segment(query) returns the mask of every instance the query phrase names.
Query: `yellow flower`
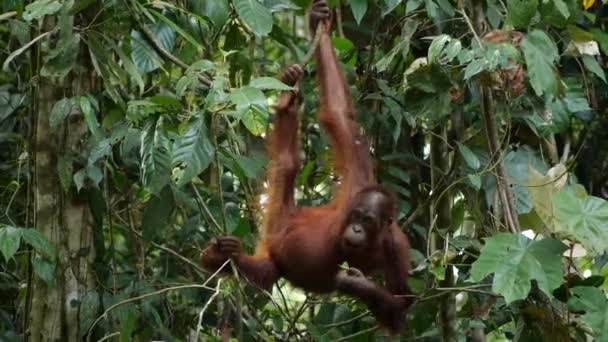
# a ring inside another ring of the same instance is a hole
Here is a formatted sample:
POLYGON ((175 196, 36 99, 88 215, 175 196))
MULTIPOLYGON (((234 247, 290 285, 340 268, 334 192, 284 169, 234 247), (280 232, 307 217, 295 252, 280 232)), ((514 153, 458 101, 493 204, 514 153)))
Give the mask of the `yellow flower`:
POLYGON ((595 2, 595 0, 582 0, 583 6, 585 10, 586 10, 593 6, 595 2))

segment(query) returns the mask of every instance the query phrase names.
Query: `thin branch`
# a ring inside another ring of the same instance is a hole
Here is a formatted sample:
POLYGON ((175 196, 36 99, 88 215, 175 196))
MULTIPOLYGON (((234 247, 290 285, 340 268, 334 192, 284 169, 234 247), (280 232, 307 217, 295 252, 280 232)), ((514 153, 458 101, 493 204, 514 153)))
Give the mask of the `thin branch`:
POLYGON ((349 341, 355 338, 356 337, 371 333, 379 329, 378 325, 373 326, 373 327, 359 331, 350 335, 345 336, 341 338, 333 340, 333 342, 349 341))
POLYGON ((201 331, 203 316, 205 312, 209 306, 219 294, 220 292, 221 281, 222 279, 220 278, 217 283, 215 293, 211 296, 207 302, 203 307, 199 313, 198 318, 196 331, 194 341, 199 341, 200 329, 201 331))
MULTIPOLYGON (((160 45, 154 34, 147 26, 142 23, 141 22, 139 26, 142 31, 144 35, 149 41, 154 49, 166 59, 170 61, 180 67, 184 69, 188 69, 189 65, 182 61, 177 57, 160 45)), ((211 85, 211 81, 205 77, 199 74, 198 78, 201 83, 208 87, 211 85)))
POLYGON ((221 272, 230 261, 228 260, 214 273, 201 285, 194 284, 190 285, 185 285, 165 288, 154 292, 148 293, 138 296, 121 301, 112 305, 101 314, 91 325, 88 330, 87 335, 86 341, 90 342, 92 331, 93 333, 94 328, 102 319, 107 318, 108 313, 118 307, 126 304, 150 297, 151 297, 167 292, 175 290, 194 288, 200 288, 215 291, 215 289, 207 287, 207 284, 221 272))

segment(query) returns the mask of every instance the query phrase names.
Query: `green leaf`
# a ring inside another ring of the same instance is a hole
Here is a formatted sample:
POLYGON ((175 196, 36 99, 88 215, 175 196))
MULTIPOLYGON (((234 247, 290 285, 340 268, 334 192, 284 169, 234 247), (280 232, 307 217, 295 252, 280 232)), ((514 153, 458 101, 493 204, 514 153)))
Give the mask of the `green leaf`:
POLYGON ((464 74, 464 79, 467 80, 485 70, 487 65, 487 61, 484 59, 474 59, 469 63, 465 69, 464 74))
POLYGON ((554 42, 545 32, 538 30, 532 30, 523 40, 521 46, 524 53, 531 85, 538 96, 545 94, 556 94, 558 87, 558 81, 554 64, 559 58, 558 49, 554 42))
POLYGON ((233 4, 239 17, 248 25, 257 36, 266 36, 272 31, 273 23, 272 15, 269 9, 256 0, 233 0, 233 4))
POLYGON ((230 157, 234 160, 236 164, 245 177, 252 179, 256 179, 262 175, 264 170, 264 167, 267 163, 267 159, 260 155, 255 155, 251 157, 234 154, 229 152, 230 157))
POLYGON ((150 123, 144 131, 141 138, 141 156, 142 160, 141 167, 142 180, 145 186, 149 187, 152 192, 156 194, 168 183, 171 171, 171 143, 164 130, 162 117, 155 123, 150 123))
POLYGON ((52 262, 47 259, 40 256, 33 257, 32 263, 33 269, 35 274, 44 281, 51 287, 55 287, 55 273, 56 265, 52 262))
POLYGON ((80 301, 79 321, 81 330, 81 337, 83 337, 87 334, 88 330, 98 316, 99 312, 100 303, 99 294, 97 291, 88 291, 80 301))
POLYGON ((155 239, 159 233, 163 231, 166 225, 167 225, 175 207, 174 195, 170 186, 165 186, 158 195, 159 196, 153 195, 147 202, 142 221, 143 231, 143 238, 148 241, 151 241, 155 239))
POLYGON ((472 264, 471 277, 473 281, 481 281, 489 274, 494 273, 492 288, 493 292, 503 295, 507 303, 526 298, 531 288, 530 280, 535 280, 541 290, 549 296, 551 296, 552 291, 561 285, 563 276, 562 253, 567 249, 560 241, 550 238, 539 240, 532 240, 520 234, 499 233, 486 239, 479 258, 472 264))
POLYGON ((70 187, 72 182, 73 170, 73 159, 69 157, 63 156, 59 158, 57 164, 57 171, 62 188, 64 191, 68 191, 70 187))
POLYGON ((5 260, 7 261, 12 258, 19 248, 21 239, 21 229, 10 226, 5 226, 0 229, 0 251, 4 256, 5 260))
MULTIPOLYGON (((134 63, 141 72, 148 73, 157 69, 161 66, 163 60, 149 44, 142 34, 138 31, 131 31, 131 57, 134 63)), ((156 40, 162 48, 170 52, 172 52, 175 46, 176 34, 172 28, 162 22, 158 22, 151 26, 150 29, 153 33, 156 40)))
POLYGON ((508 18, 512 25, 517 28, 526 28, 536 13, 536 11, 538 4, 538 0, 507 0, 507 8, 508 18))
POLYGON ((253 106, 259 106, 265 108, 267 104, 266 98, 263 92, 259 89, 255 88, 251 86, 244 86, 246 87, 239 88, 232 91, 229 97, 231 102, 235 104, 238 110, 248 109, 253 106))
MULTIPOLYGON (((559 191, 567 180, 568 176, 566 167, 562 164, 558 164, 550 170, 546 176, 537 171, 534 167, 529 166, 528 189, 531 196, 534 209, 537 215, 547 227, 552 227, 554 224, 554 212, 552 203, 546 199, 551 199, 553 195, 559 191)), ((535 232, 540 232, 543 227, 531 227, 535 232)))
POLYGON ((563 190, 553 196, 552 201, 554 207, 556 222, 558 223, 553 227, 557 232, 580 242, 589 251, 599 255, 608 250, 608 202, 600 198, 591 196, 587 196, 583 198, 577 196, 574 192, 563 190))
POLYGON ((576 287, 572 289, 572 296, 568 301, 569 308, 573 311, 585 311, 581 318, 583 322, 587 324, 592 329, 596 341, 608 341, 608 301, 605 292, 598 288, 592 287, 576 287))
POLYGON ((23 19, 27 21, 31 21, 37 19, 39 19, 47 15, 52 15, 58 12, 63 6, 60 1, 56 0, 37 0, 25 6, 25 10, 23 13, 23 19))
POLYGON ((481 177, 480 175, 476 174, 470 174, 467 176, 470 182, 474 189, 479 190, 481 189, 482 182, 481 177))
POLYGON ((360 24, 362 19, 366 13, 367 11, 368 6, 367 1, 369 0, 351 0, 350 3, 351 8, 354 18, 358 25, 360 24))
POLYGON ((604 53, 604 54, 608 55, 608 33, 607 33, 600 29, 595 28, 591 30, 591 32, 595 40, 597 41, 601 49, 604 53))
POLYGON ((207 17, 212 21, 214 26, 219 28, 228 20, 230 11, 230 6, 228 0, 203 0, 194 2, 195 9, 193 12, 199 15, 207 17))
POLYGON ((250 81, 249 86, 260 89, 284 90, 293 90, 294 88, 287 85, 275 78, 271 77, 260 77, 250 81))
POLYGON ((54 260, 55 256, 55 249, 47 237, 43 235, 40 231, 30 228, 22 229, 21 235, 24 241, 33 247, 37 252, 42 254, 49 259, 54 260))
POLYGON ((241 112, 241 120, 247 129, 254 135, 259 136, 265 132, 265 129, 268 122, 268 112, 258 106, 252 106, 252 107, 241 112))
POLYGON ((405 59, 407 55, 409 54, 411 38, 416 31, 418 26, 418 22, 414 20, 406 20, 402 29, 401 37, 399 38, 399 42, 391 49, 389 53, 384 56, 376 63, 376 67, 378 72, 382 72, 388 69, 391 63, 400 51, 405 59))
POLYGON ((562 16, 566 19, 568 19, 570 16, 570 12, 567 5, 564 1, 565 0, 553 0, 553 2, 555 6, 562 16))
POLYGON ((582 58, 584 65, 586 69, 594 74, 606 83, 606 78, 605 73, 603 69, 595 58, 594 56, 587 55, 583 55, 582 58))
POLYGON ((208 137, 208 131, 202 118, 193 122, 184 136, 175 143, 174 150, 173 164, 180 163, 185 167, 180 177, 177 182, 179 186, 184 185, 207 168, 212 161, 215 152, 214 147, 208 137))
POLYGON ((402 0, 384 0, 383 3, 384 4, 382 10, 382 17, 383 17, 390 13, 400 4, 401 4, 402 0))
POLYGON ((103 132, 99 123, 97 120, 96 114, 92 104, 90 100, 87 96, 79 96, 79 102, 80 108, 84 116, 86 124, 96 141, 99 141, 103 139, 103 132))
POLYGON ((458 148, 460 153, 468 166, 472 168, 474 170, 478 170, 481 164, 480 160, 478 158, 471 149, 470 149, 465 145, 458 143, 458 148))
POLYGON ((139 95, 142 95, 145 87, 143 79, 136 65, 135 65, 130 57, 126 55, 121 46, 119 46, 112 41, 107 35, 103 35, 109 45, 110 44, 121 60, 124 68, 131 77, 132 80, 138 85, 139 89, 139 95))
POLYGON ((55 128, 59 126, 66 117, 71 113, 72 107, 72 103, 71 99, 67 98, 63 98, 54 104, 49 117, 49 123, 51 128, 55 128))
POLYGON ((446 44, 451 40, 450 36, 446 34, 442 34, 434 38, 429 47, 428 52, 428 62, 431 63, 437 62, 437 60, 446 44))
POLYGON ((408 14, 413 11, 417 9, 422 5, 424 0, 407 0, 406 7, 406 14, 408 14))

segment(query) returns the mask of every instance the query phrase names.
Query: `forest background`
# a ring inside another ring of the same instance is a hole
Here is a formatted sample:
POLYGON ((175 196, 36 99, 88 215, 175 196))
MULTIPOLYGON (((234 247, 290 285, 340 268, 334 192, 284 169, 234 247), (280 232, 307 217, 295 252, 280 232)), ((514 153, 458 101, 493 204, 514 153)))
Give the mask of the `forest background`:
MULTIPOLYGON (((349 297, 310 295, 279 281, 271 293, 259 293, 242 281, 217 278, 198 267, 198 255, 203 245, 217 234, 234 233, 252 249, 263 204, 266 131, 272 120, 272 105, 284 85, 274 79, 285 65, 304 60, 312 41, 306 30, 307 0, 107 0, 3 0, 0 4, 0 326, 1 341, 136 341, 303 340, 326 341, 389 341, 364 306, 349 297)), ((419 299, 409 312, 404 341, 608 341, 608 92, 605 70, 608 60, 608 7, 600 0, 332 0, 335 16, 333 41, 354 96, 359 117, 372 146, 378 181, 399 195, 399 223, 412 242, 413 267, 409 283, 419 299)), ((327 203, 334 181, 327 141, 316 120, 317 96, 314 61, 306 66, 301 131, 303 167, 297 179, 297 201, 304 206, 327 203)))

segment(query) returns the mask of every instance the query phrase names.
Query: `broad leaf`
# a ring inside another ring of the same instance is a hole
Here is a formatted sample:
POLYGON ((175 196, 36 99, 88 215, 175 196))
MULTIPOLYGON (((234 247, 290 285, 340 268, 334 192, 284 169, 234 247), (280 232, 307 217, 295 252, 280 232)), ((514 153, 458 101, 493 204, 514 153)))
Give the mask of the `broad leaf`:
MULTIPOLYGON (((146 38, 138 31, 131 31, 131 57, 134 63, 141 72, 146 73, 153 71, 159 68, 162 63, 162 59, 156 52, 147 42, 146 38)), ((161 47, 171 53, 174 49, 176 37, 175 31, 167 25, 161 22, 158 22, 150 27, 150 30, 161 47)))
POLYGON ((252 30, 257 36, 266 36, 272 31, 273 23, 272 12, 257 0, 233 0, 233 4, 239 16, 252 30))
POLYGON ((79 96, 79 102, 80 108, 84 116, 85 121, 89 130, 92 134, 96 141, 100 141, 103 137, 103 131, 97 119, 95 109, 90 99, 86 96, 79 96))
POLYGON ((378 72, 382 72, 388 69, 391 63, 398 53, 402 54, 403 58, 406 58, 410 50, 410 46, 411 38, 416 31, 418 24, 415 20, 406 20, 402 29, 402 33, 398 43, 384 56, 376 63, 376 67, 378 72))
POLYGON ((532 240, 520 234, 499 233, 486 239, 479 258, 472 264, 471 277, 474 281, 481 281, 489 274, 494 273, 492 288, 493 292, 503 295, 507 303, 526 298, 531 288, 530 281, 535 280, 542 291, 551 296, 552 291, 561 285, 563 276, 562 253, 567 249, 560 241, 550 238, 539 240, 532 240))
POLYGON ((545 32, 538 30, 532 30, 523 40, 521 46, 524 53, 531 85, 538 96, 545 94, 555 94, 557 91, 558 81, 554 64, 559 58, 558 49, 554 42, 545 32))
POLYGON ((24 241, 30 245, 39 253, 44 254, 48 259, 54 260, 55 256, 55 249, 51 242, 49 241, 47 237, 43 235, 40 231, 31 228, 21 229, 21 235, 24 241))
POLYGON ((403 0, 385 0, 383 1, 382 12, 382 17, 383 17, 392 12, 402 1, 403 0))
POLYGON ((531 20, 535 16, 538 4, 538 0, 507 0, 507 11, 509 20, 514 27, 519 28, 523 28, 527 27, 531 20))
POLYGON ((369 0, 351 0, 350 3, 351 8, 354 18, 358 25, 359 25, 362 19, 366 13, 367 11, 368 6, 367 1, 369 0))
POLYGON ((593 331, 594 335, 596 341, 608 341, 608 301, 605 292, 598 288, 592 287, 576 287, 571 290, 573 295, 568 301, 569 308, 574 311, 585 311, 581 318, 583 322, 590 326, 593 331))
POLYGON ((98 316, 98 314, 100 303, 100 297, 98 291, 91 290, 86 293, 80 302, 79 321, 79 325, 81 328, 81 337, 84 337, 92 324, 98 316))
POLYGON ((55 103, 51 111, 49 119, 49 123, 51 128, 55 128, 59 126, 63 121, 71 113, 72 107, 72 100, 68 98, 63 98, 55 103))
POLYGON ((169 181, 171 166, 171 144, 162 125, 162 117, 155 123, 149 124, 142 134, 140 151, 142 160, 141 169, 142 180, 145 186, 149 187, 153 193, 158 193, 169 181))
POLYGON ((259 89, 285 90, 293 90, 294 88, 287 85, 275 78, 271 77, 260 77, 250 81, 249 86, 259 89))
MULTIPOLYGON (((537 171, 534 167, 530 166, 529 168, 528 185, 529 185, 528 190, 531 196, 533 207, 536 213, 542 221, 547 227, 552 227, 554 223, 554 212, 552 203, 548 200, 563 187, 568 178, 567 168, 562 164, 558 164, 549 171, 546 176, 537 171)), ((530 227, 535 231, 539 231, 544 227, 530 227)))
POLYGON ((39 19, 47 15, 51 15, 57 13, 63 7, 62 3, 58 0, 37 0, 25 6, 25 10, 23 13, 23 19, 27 21, 31 21, 37 19, 39 19))
POLYGON ((481 165, 479 158, 474 154, 474 152, 465 145, 458 143, 458 147, 459 151, 467 165, 474 170, 478 170, 481 165))
POLYGON ((33 270, 35 274, 51 287, 55 286, 56 279, 55 274, 56 264, 41 256, 35 256, 32 261, 33 270))
POLYGON ((592 73, 602 80, 606 83, 606 77, 604 69, 603 69, 595 58, 594 56, 586 55, 585 54, 582 58, 585 68, 592 73))
POLYGON ((174 148, 173 164, 180 163, 184 166, 183 172, 177 182, 178 185, 184 185, 207 168, 213 159, 214 153, 214 147, 208 137, 208 131, 202 118, 193 122, 184 136, 175 143, 174 148))
POLYGON ((0 251, 4 256, 5 260, 7 261, 12 258, 19 248, 21 239, 21 229, 10 226, 5 226, 0 228, 0 251))
POLYGON ((142 220, 143 236, 144 239, 149 241, 154 240, 162 229, 167 225, 175 207, 175 202, 173 192, 170 186, 165 186, 159 194, 151 196, 147 203, 144 211, 144 215, 142 220))
POLYGON ((587 250, 596 254, 601 254, 608 250, 608 202, 598 197, 588 196, 582 198, 578 196, 573 192, 564 190, 553 196, 552 201, 554 207, 556 220, 558 224, 554 225, 556 231, 574 239, 580 242, 587 250))

